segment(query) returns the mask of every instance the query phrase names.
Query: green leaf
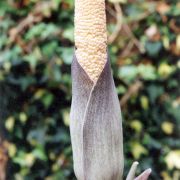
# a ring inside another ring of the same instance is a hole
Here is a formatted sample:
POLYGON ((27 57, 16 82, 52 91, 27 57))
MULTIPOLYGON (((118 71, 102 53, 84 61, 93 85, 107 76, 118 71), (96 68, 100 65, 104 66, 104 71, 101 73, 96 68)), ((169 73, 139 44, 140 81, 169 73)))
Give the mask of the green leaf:
POLYGON ((150 56, 154 56, 153 57, 158 55, 162 47, 162 43, 160 42, 146 42, 145 47, 147 52, 150 56))

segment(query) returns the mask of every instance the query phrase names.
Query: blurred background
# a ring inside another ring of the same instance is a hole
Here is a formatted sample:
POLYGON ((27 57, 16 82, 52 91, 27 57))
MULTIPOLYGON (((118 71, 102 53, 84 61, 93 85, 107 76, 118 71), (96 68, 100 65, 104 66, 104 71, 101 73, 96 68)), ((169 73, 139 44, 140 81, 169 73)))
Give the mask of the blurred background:
MULTIPOLYGON (((69 131, 69 115, 71 100, 71 82, 70 67, 72 59, 74 46, 73 31, 74 0, 0 0, 0 7, 0 171, 1 175, 7 170, 7 180, 72 180, 76 178, 73 173, 72 154, 69 131), (5 164, 8 160, 7 168, 5 164)), ((108 0, 106 5, 110 55, 113 73, 122 109, 123 115, 125 166, 125 176, 133 161, 139 161, 138 173, 147 168, 151 167, 153 172, 150 179, 157 180, 180 180, 180 75, 180 2, 176 0, 108 0)))

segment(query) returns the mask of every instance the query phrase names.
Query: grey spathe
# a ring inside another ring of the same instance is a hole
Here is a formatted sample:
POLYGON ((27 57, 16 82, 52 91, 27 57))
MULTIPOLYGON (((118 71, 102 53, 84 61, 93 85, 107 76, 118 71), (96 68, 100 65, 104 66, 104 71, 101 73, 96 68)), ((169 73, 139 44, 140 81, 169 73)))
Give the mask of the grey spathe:
POLYGON ((73 152, 74 168, 75 174, 78 180, 121 180, 122 178, 124 162, 123 155, 123 145, 122 122, 119 100, 116 91, 111 71, 110 63, 108 58, 101 74, 98 79, 96 83, 93 83, 88 76, 76 59, 76 56, 74 56, 72 66, 72 101, 70 117, 70 127, 71 137, 73 152))

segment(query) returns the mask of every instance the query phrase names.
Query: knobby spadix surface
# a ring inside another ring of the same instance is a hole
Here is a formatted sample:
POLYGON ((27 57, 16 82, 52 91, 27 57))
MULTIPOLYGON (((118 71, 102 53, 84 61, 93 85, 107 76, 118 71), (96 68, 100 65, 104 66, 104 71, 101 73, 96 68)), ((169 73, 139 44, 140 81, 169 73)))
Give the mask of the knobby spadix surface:
POLYGON ((103 69, 107 59, 107 42, 106 23, 105 4, 105 0, 75 0, 75 38, 76 54, 78 61, 85 70, 89 77, 89 78, 95 82, 98 78, 103 69))

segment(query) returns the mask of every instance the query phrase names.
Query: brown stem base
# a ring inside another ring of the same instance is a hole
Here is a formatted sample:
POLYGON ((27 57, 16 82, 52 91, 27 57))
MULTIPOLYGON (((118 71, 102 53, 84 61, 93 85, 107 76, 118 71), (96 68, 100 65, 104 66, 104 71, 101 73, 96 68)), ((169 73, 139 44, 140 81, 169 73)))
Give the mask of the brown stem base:
POLYGON ((8 159, 7 153, 7 149, 5 144, 7 143, 0 138, 0 180, 6 180, 6 170, 8 159))

